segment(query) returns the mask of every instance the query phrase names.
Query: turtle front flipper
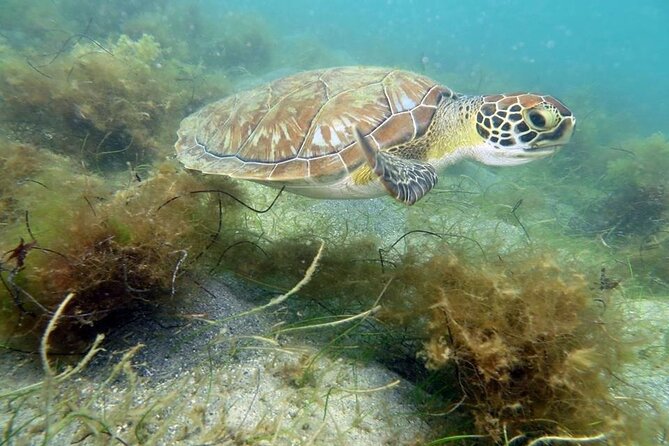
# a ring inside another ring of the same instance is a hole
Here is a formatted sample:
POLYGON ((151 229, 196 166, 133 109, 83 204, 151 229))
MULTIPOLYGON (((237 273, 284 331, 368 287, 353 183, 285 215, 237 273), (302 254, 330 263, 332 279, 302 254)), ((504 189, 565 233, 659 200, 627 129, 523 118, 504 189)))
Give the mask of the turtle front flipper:
POLYGON ((385 188, 395 199, 408 205, 412 205, 419 200, 437 184, 438 177, 433 166, 427 163, 411 159, 402 158, 387 152, 382 152, 372 147, 356 127, 355 132, 356 139, 373 171, 380 179, 385 188))

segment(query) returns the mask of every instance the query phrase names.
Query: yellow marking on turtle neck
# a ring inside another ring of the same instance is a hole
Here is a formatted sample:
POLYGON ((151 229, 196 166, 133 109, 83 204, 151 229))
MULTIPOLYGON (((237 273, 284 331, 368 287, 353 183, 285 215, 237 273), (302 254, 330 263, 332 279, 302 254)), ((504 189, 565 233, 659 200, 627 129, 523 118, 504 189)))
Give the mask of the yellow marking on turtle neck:
POLYGON ((369 183, 376 178, 376 175, 368 164, 364 164, 354 171, 351 175, 352 180, 355 185, 365 185, 369 183))

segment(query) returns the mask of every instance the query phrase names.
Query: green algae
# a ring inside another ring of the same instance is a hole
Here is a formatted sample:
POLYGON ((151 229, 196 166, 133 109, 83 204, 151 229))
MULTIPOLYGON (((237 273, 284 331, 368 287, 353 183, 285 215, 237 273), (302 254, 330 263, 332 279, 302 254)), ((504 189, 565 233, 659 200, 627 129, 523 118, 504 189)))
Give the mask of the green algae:
MULTIPOLYGON (((441 397, 428 399, 431 413, 453 413, 444 429, 454 434, 466 431, 485 436, 491 444, 522 435, 596 436, 603 433, 620 441, 652 436, 659 420, 650 416, 643 424, 643 435, 623 428, 637 424, 643 412, 641 405, 617 402, 610 389, 618 383, 616 376, 631 358, 625 342, 614 342, 610 339, 623 339, 624 317, 609 288, 592 288, 599 277, 594 270, 589 276, 581 272, 587 265, 567 261, 547 247, 531 252, 516 249, 499 258, 484 260, 481 256, 432 238, 430 243, 421 243, 382 267, 378 257, 379 245, 372 239, 355 240, 326 248, 317 273, 300 293, 307 305, 297 304, 300 317, 281 326, 277 333, 307 330, 380 305, 374 316, 375 323, 363 323, 352 331, 318 329, 319 336, 325 336, 323 351, 340 355, 350 349, 359 360, 372 357, 400 370, 425 385, 428 392, 441 397), (458 401, 468 401, 458 411, 458 401)), ((259 253, 255 262, 244 259, 240 273, 246 278, 283 287, 283 279, 288 283, 304 271, 306 260, 313 256, 314 244, 292 245, 289 241, 262 246, 268 260, 265 265, 259 253)), ((310 366, 315 358, 304 360, 301 368, 288 371, 294 383, 312 379, 310 366)))
MULTIPOLYGON (((139 303, 173 294, 175 275, 190 263, 185 260, 189 251, 194 255, 205 250, 214 237, 226 237, 227 230, 215 232, 218 222, 234 229, 237 225, 234 204, 219 216, 215 196, 197 197, 190 195, 190 191, 213 188, 204 180, 187 174, 168 164, 160 165, 146 181, 130 183, 123 191, 115 192, 94 175, 86 173, 74 174, 76 169, 68 159, 44 151, 34 158, 29 182, 15 182, 12 189, 3 192, 15 200, 5 218, 0 249, 3 253, 2 269, 5 286, 0 292, 5 312, 2 318, 2 332, 6 343, 34 340, 39 331, 30 333, 48 320, 53 310, 68 293, 75 293, 77 298, 67 311, 71 318, 61 325, 62 347, 68 350, 86 339, 84 327, 105 319, 112 313, 135 307, 139 303), (30 327, 26 333, 18 328, 23 325, 30 327), (167 210, 160 207, 167 202, 171 202, 167 210), (15 302, 14 308, 6 302, 15 302)), ((218 181, 215 189, 242 196, 233 186, 218 181)))
MULTIPOLYGON (((287 328, 300 327, 309 332, 308 326, 344 318, 380 303, 373 325, 355 324, 352 330, 329 329, 321 332, 330 338, 324 348, 283 371, 291 385, 307 388, 320 386, 312 368, 318 356, 340 355, 353 348, 359 360, 405 361, 401 369, 431 392, 429 412, 449 411, 463 397, 469 402, 450 419, 442 432, 472 432, 486 437, 491 445, 503 437, 531 432, 556 435, 605 433, 612 437, 626 438, 625 426, 634 425, 635 406, 620 407, 609 393, 609 387, 624 358, 619 345, 610 341, 618 335, 620 315, 613 305, 601 312, 604 291, 592 291, 590 285, 598 276, 567 269, 565 260, 536 245, 532 251, 512 250, 501 256, 484 259, 492 245, 480 245, 482 250, 471 250, 472 240, 452 236, 457 243, 444 244, 438 236, 424 234, 423 240, 410 242, 408 251, 383 245, 377 237, 355 238, 328 244, 317 271, 292 305, 302 321, 294 321, 275 332, 280 337, 287 328), (402 344, 390 343, 392 331, 405 332, 402 344), (302 298, 322 303, 306 311, 302 298)), ((67 265, 41 267, 49 270, 48 281, 64 277, 71 283, 93 284, 93 288, 60 288, 60 295, 69 289, 92 301, 101 291, 109 295, 107 301, 92 308, 81 303, 74 308, 82 314, 132 310, 134 306, 120 301, 102 285, 115 284, 130 295, 137 289, 152 289, 167 294, 177 258, 168 255, 182 248, 194 254, 205 248, 216 232, 217 206, 215 199, 197 194, 195 200, 184 199, 192 192, 211 187, 167 164, 148 181, 129 186, 95 208, 94 216, 84 201, 55 237, 68 238, 76 234, 78 247, 49 244, 77 259, 83 268, 73 272, 67 265), (94 265, 107 275, 96 277, 94 265)), ((246 243, 230 255, 229 247, 253 233, 239 232, 239 220, 225 220, 224 232, 236 227, 231 239, 222 236, 192 268, 208 267, 216 260, 218 267, 277 290, 288 289, 304 274, 316 252, 318 232, 246 243)), ((39 291, 28 287, 39 265, 31 251, 20 284, 37 296, 39 291)), ((53 338, 54 348, 73 340, 62 336, 53 338)), ((35 237, 41 242, 45 228, 34 223, 35 237)), ((160 429, 138 435, 142 440, 164 432, 160 429)), ((105 427, 92 430, 104 436, 105 427)), ((164 397, 171 402, 177 395, 169 394, 164 397)), ((223 213, 230 216, 227 204, 223 213)))
POLYGON ((10 54, 4 59, 0 77, 0 87, 5 105, 2 112, 6 120, 17 123, 14 131, 31 143, 47 145, 56 151, 81 158, 98 170, 125 169, 127 161, 136 166, 149 162, 171 144, 175 127, 183 115, 183 110, 202 101, 225 94, 228 88, 225 78, 220 76, 206 92, 185 88, 179 79, 187 79, 197 74, 197 67, 186 66, 166 57, 157 41, 149 35, 143 35, 135 41, 122 34, 116 41, 104 43, 82 39, 57 57, 34 59, 29 64, 17 54, 10 54))

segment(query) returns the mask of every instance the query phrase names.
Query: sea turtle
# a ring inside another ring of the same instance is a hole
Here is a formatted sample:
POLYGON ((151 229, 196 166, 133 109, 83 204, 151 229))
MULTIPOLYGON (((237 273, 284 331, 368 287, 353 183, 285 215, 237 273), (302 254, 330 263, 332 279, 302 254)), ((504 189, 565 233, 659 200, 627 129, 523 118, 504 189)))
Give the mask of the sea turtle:
POLYGON ((424 76, 403 70, 374 67, 341 67, 299 73, 225 98, 204 107, 182 121, 175 146, 178 158, 186 168, 209 174, 217 174, 254 181, 306 196, 321 198, 364 198, 380 196, 387 192, 399 201, 411 205, 423 197, 437 182, 437 172, 460 159, 473 159, 489 165, 516 165, 547 156, 570 139, 576 120, 567 107, 551 96, 523 93, 470 96, 459 94, 424 76))

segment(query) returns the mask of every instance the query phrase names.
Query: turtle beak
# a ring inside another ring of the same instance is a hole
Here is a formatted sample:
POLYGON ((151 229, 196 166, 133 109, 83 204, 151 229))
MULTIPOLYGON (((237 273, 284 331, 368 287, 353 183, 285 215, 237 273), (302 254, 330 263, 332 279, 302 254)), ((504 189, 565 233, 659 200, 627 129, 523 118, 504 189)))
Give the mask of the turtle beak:
POLYGON ((516 153, 516 157, 523 160, 523 163, 545 158, 557 152, 563 146, 559 145, 554 145, 550 146, 545 146, 541 148, 526 148, 516 153))

